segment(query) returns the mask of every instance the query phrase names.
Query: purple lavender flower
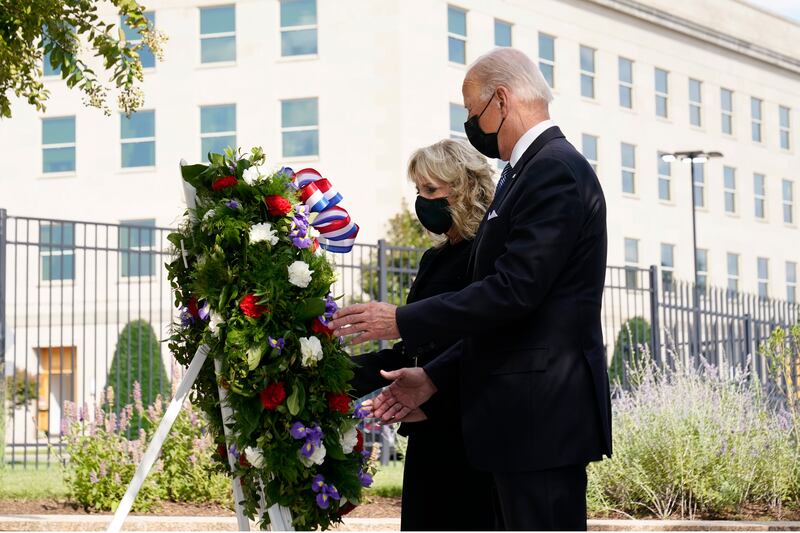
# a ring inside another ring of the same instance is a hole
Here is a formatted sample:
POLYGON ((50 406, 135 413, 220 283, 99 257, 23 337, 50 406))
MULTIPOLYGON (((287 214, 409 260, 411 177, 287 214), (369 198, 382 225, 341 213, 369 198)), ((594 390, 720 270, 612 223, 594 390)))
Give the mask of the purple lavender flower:
POLYGON ((300 422, 295 422, 290 429, 290 433, 293 438, 298 439, 304 439, 307 435, 308 429, 300 422))
POLYGON ((90 481, 92 484, 96 484, 98 482, 98 478, 96 473, 93 471, 91 472, 90 473, 90 481))
POLYGON ((233 210, 238 210, 241 206, 241 204, 237 201, 232 199, 224 204, 229 208, 233 210))
POLYGON ((312 480, 312 491, 315 493, 319 493, 325 487, 324 478, 321 474, 317 474, 312 480))
POLYGON ((268 343, 271 348, 277 350, 279 356, 285 344, 284 338, 280 337, 277 339, 273 339, 272 337, 268 337, 268 343))
POLYGON ((362 471, 359 472, 358 477, 360 482, 363 487, 367 488, 371 486, 373 482, 373 480, 372 476, 362 470, 362 471))

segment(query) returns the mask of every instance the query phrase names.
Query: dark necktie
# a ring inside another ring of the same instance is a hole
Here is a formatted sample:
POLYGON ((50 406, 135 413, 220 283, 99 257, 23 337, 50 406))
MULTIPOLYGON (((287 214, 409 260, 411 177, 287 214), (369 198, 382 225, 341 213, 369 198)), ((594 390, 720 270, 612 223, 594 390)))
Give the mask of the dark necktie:
POLYGON ((510 163, 507 163, 503 169, 496 188, 495 194, 495 198, 499 197, 504 187, 507 183, 511 176, 513 168, 510 163))

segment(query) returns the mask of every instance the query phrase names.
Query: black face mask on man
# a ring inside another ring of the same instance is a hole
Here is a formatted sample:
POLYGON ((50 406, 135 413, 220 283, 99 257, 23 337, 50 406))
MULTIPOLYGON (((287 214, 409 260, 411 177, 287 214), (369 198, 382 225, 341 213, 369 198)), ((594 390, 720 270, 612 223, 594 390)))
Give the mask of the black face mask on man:
POLYGON ((487 133, 483 132, 479 124, 480 119, 494 98, 495 92, 479 115, 474 115, 467 120, 464 124, 465 132, 470 143, 481 153, 487 157, 492 158, 500 158, 497 135, 504 122, 505 118, 504 116, 497 130, 493 133, 487 133))
POLYGON ((451 227, 453 222, 447 197, 432 199, 428 199, 418 195, 415 204, 416 213, 422 225, 429 231, 435 234, 444 234, 448 232, 451 227))

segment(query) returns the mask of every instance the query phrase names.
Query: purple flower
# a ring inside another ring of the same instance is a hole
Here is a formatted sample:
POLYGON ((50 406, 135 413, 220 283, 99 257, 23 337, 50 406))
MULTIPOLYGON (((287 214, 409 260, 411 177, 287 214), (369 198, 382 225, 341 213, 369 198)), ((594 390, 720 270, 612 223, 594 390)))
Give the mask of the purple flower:
POLYGON ((312 240, 308 237, 292 237, 292 242, 295 247, 299 249, 306 249, 311 246, 312 240))
POLYGON ((241 206, 241 205, 238 201, 234 200, 229 201, 224 204, 229 208, 233 210, 238 210, 241 206))
POLYGON ((283 166, 279 172, 288 176, 291 177, 295 174, 292 168, 283 166))
POLYGON ((181 325, 184 327, 191 325, 193 322, 193 318, 187 307, 180 307, 180 315, 181 325))
POLYGON ((90 473, 90 481, 92 484, 96 484, 98 482, 98 478, 96 473, 93 471, 91 472, 90 473))
POLYGON ((302 447, 301 446, 300 452, 304 457, 309 458, 311 457, 316 449, 316 447, 310 440, 306 440, 302 447))
POLYGON ((361 403, 360 402, 356 404, 354 412, 354 416, 359 419, 363 419, 367 417, 369 413, 369 411, 367 408, 363 407, 361 403))
POLYGON ((324 485, 322 488, 322 492, 328 495, 332 499, 339 501, 341 497, 334 485, 324 485))
POLYGON ((233 444, 229 447, 228 451, 229 455, 233 456, 236 460, 238 460, 240 455, 235 444, 233 444))
POLYGON ((312 491, 315 493, 319 493, 325 487, 324 478, 321 474, 317 474, 312 480, 312 491))
POLYGON ((319 446, 324 435, 320 426, 315 424, 312 428, 307 428, 307 438, 315 447, 319 446))
POLYGON ((329 505, 329 496, 323 492, 320 492, 316 497, 316 502, 318 506, 322 509, 327 509, 329 505))
POLYGON ((272 337, 268 337, 268 342, 270 347, 278 350, 278 355, 280 354, 285 344, 285 340, 281 337, 277 339, 273 339, 272 337))
POLYGON ((330 318, 338 311, 339 307, 334 298, 331 292, 325 297, 325 312, 324 317, 330 318))
POLYGON ((367 473, 363 471, 360 471, 358 475, 359 480, 362 486, 366 488, 371 486, 373 482, 373 480, 372 476, 367 473))
POLYGON ((296 439, 302 439, 306 437, 308 432, 308 428, 307 428, 300 422, 296 422, 291 426, 290 431, 291 436, 296 439))
POLYGON ((202 305, 198 305, 198 315, 201 320, 209 320, 211 310, 210 305, 207 301, 203 300, 202 305))

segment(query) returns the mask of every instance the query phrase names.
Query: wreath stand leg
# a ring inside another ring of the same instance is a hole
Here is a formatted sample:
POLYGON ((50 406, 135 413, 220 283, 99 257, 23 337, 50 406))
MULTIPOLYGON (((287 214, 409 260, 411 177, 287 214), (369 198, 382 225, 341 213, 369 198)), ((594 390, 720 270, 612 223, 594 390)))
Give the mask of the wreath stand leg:
MULTIPOLYGON (((275 504, 267 508, 263 481, 258 480, 259 504, 258 517, 260 522, 265 512, 269 514, 271 530, 276 531, 294 531, 291 522, 291 515, 288 509, 275 504)), ((233 411, 227 401, 228 391, 222 387, 218 387, 223 423, 223 429, 226 442, 232 440, 230 426, 233 421, 233 411)), ((241 481, 239 477, 234 477, 234 497, 237 508, 237 520, 241 510, 239 503, 244 499, 241 487, 241 481)), ((244 516, 244 527, 242 521, 239 521, 240 531, 249 531, 249 522, 244 516)), ((232 473, 235 472, 235 459, 232 454, 227 454, 232 473)), ((215 358, 214 362, 216 374, 221 373, 221 362, 215 358)))

